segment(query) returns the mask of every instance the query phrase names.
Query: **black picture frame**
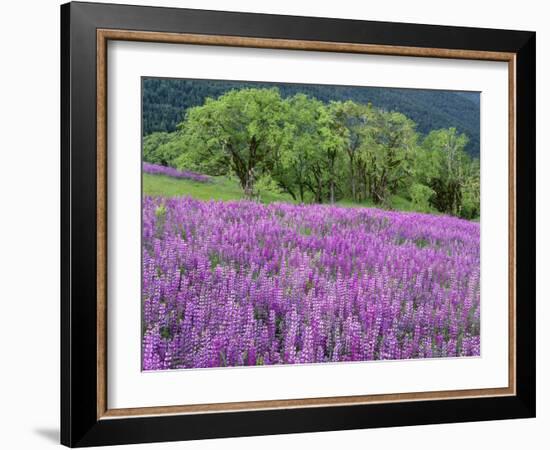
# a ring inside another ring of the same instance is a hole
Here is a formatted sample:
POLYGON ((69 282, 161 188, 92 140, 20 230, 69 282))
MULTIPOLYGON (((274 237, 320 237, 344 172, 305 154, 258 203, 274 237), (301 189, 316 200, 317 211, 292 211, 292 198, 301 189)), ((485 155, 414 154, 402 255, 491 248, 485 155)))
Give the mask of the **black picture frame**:
POLYGON ((532 32, 288 16, 72 2, 61 7, 61 444, 73 447, 321 431, 535 417, 535 412, 535 47, 536 35, 532 32), (183 414, 133 417, 110 419, 98 418, 97 367, 98 355, 97 310, 97 142, 96 133, 97 109, 96 58, 98 29, 129 30, 365 44, 427 48, 510 52, 516 54, 516 156, 516 362, 515 366, 516 394, 510 396, 364 404, 201 414, 183 414))

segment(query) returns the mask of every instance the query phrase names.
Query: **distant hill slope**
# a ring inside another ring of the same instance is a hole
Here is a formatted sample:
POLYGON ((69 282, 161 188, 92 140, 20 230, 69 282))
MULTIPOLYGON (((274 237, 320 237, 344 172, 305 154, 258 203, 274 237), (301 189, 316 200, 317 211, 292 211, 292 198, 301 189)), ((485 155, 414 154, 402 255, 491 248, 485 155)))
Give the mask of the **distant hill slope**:
POLYGON ((301 92, 323 101, 338 100, 352 100, 363 103, 369 102, 380 108, 399 111, 411 118, 418 124, 418 131, 425 135, 434 129, 455 127, 470 138, 467 150, 472 156, 479 156, 480 122, 479 93, 452 91, 367 87, 269 83, 176 79, 143 78, 143 134, 147 135, 155 131, 173 131, 182 120, 186 109, 193 106, 201 105, 207 97, 216 98, 231 89, 238 89, 246 87, 278 87, 282 96, 286 97, 301 92))

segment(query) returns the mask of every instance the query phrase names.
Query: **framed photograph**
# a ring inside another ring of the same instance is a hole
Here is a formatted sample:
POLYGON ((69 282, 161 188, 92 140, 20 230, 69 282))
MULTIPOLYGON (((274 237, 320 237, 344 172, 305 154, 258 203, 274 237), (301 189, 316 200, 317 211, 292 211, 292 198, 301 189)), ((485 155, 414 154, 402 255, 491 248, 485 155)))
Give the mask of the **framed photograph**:
POLYGON ((61 442, 70 447, 535 417, 535 32, 69 2, 61 7, 61 142, 62 261, 61 334, 61 442))

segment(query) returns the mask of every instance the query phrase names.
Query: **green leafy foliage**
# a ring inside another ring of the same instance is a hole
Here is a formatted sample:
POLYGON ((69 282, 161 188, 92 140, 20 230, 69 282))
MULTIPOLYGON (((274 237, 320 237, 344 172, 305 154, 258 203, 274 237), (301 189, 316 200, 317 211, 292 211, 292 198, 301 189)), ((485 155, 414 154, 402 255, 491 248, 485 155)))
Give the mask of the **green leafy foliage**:
MULTIPOLYGON (((283 198, 302 203, 372 204, 384 208, 412 209, 427 212, 436 211, 472 219, 479 217, 479 160, 471 158, 466 151, 468 137, 453 127, 431 131, 424 139, 418 131, 416 123, 404 114, 350 101, 333 101, 326 103, 302 93, 286 98, 276 89, 246 88, 224 92, 218 99, 208 98, 202 105, 189 108, 175 133, 156 132, 144 138, 144 159, 149 162, 173 166, 179 169, 197 171, 228 182, 238 191, 233 197, 267 201, 283 198)), ((214 185, 199 188, 201 192, 219 188, 214 185)))
POLYGON ((430 209, 430 200, 435 193, 431 188, 422 184, 418 183, 414 183, 409 187, 409 192, 411 200, 416 209, 423 212, 428 212, 430 209))
POLYGON ((204 105, 191 108, 187 111, 186 118, 179 130, 184 136, 183 141, 186 154, 175 163, 179 167, 190 166, 204 172, 221 175, 234 174, 239 180, 247 198, 254 197, 254 186, 257 179, 272 166, 275 153, 282 140, 285 120, 286 106, 276 89, 244 89, 230 91, 221 96, 217 100, 207 99, 204 105))
POLYGON ((376 203, 387 204, 389 198, 403 188, 410 179, 410 167, 416 145, 417 135, 414 122, 401 113, 372 109, 371 118, 367 127, 367 138, 362 146, 360 156, 360 169, 364 179, 365 190, 376 203))
POLYGON ((310 98, 303 94, 299 94, 286 100, 287 108, 287 117, 283 132, 283 137, 274 166, 273 176, 293 198, 303 202, 311 201, 313 198, 320 203, 323 199, 325 182, 322 164, 322 147, 323 137, 321 129, 321 117, 324 104, 318 100, 310 98))
POLYGON ((479 160, 472 160, 464 150, 468 141, 467 135, 457 133, 456 128, 445 129, 432 131, 423 142, 423 146, 426 151, 431 152, 434 172, 428 182, 435 193, 432 202, 439 211, 458 216, 473 218, 479 215, 479 160))
POLYGON ((256 181, 255 186, 255 193, 258 200, 263 201, 273 197, 278 197, 284 194, 284 192, 279 185, 271 176, 269 173, 265 173, 256 181))
POLYGON ((156 164, 169 165, 170 163, 177 154, 177 147, 174 147, 174 138, 173 133, 161 132, 155 132, 148 135, 143 138, 143 160, 156 164))
MULTIPOLYGON (((350 100, 357 104, 372 104, 377 107, 389 111, 398 111, 410 118, 417 124, 417 132, 426 136, 431 130, 443 128, 456 127, 459 132, 468 135, 470 140, 465 150, 472 156, 478 157, 480 132, 479 93, 471 92, 348 86, 331 86, 329 90, 324 86, 320 85, 285 83, 276 83, 282 98, 289 98, 301 93, 325 103, 350 100)), ((203 105, 207 98, 217 98, 229 90, 239 90, 245 88, 272 88, 274 83, 245 82, 213 80, 143 78, 143 132, 144 136, 157 131, 171 132, 177 130, 177 125, 183 121, 187 108, 203 105)))

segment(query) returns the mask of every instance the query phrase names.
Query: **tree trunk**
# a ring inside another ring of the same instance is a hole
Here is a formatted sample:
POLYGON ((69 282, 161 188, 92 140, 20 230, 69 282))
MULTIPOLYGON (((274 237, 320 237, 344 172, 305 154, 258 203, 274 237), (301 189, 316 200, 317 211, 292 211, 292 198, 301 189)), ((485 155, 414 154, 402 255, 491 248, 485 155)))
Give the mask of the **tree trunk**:
POLYGON ((247 174, 244 190, 245 197, 251 201, 254 197, 254 185, 255 181, 254 176, 254 170, 250 169, 247 174))
POLYGON ((336 155, 334 153, 330 155, 330 183, 329 181, 330 189, 330 203, 333 204, 335 203, 335 175, 334 171, 335 159, 336 155))
POLYGON ((355 201, 357 200, 356 193, 356 182, 355 178, 354 161, 354 155, 352 151, 348 151, 349 160, 350 166, 351 189, 352 191, 352 200, 355 201))
POLYGON ((354 169, 353 170, 354 165, 352 159, 350 162, 351 187, 352 193, 352 197, 353 201, 357 201, 356 190, 356 183, 354 169))

